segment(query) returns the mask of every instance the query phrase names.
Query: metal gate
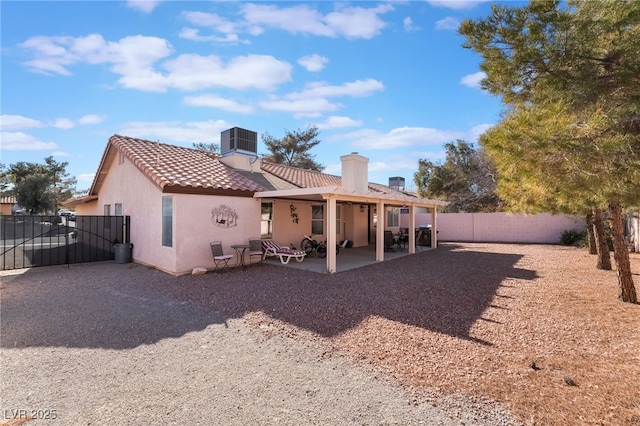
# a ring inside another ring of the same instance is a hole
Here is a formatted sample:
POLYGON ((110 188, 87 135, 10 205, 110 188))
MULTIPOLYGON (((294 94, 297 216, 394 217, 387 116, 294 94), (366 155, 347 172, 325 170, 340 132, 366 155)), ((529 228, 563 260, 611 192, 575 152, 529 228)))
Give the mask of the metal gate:
POLYGON ((114 244, 129 242, 130 216, 51 216, 1 215, 0 220, 0 266, 2 270, 109 260, 114 260, 114 244))

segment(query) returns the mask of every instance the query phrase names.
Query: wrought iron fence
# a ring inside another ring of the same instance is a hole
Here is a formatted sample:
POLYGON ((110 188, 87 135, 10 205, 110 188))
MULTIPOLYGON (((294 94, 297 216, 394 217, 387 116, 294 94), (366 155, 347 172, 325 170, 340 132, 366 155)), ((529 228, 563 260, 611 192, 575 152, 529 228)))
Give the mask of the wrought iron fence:
POLYGON ((0 220, 0 266, 2 270, 109 260, 114 260, 114 244, 129 242, 130 216, 53 216, 1 215, 0 220))

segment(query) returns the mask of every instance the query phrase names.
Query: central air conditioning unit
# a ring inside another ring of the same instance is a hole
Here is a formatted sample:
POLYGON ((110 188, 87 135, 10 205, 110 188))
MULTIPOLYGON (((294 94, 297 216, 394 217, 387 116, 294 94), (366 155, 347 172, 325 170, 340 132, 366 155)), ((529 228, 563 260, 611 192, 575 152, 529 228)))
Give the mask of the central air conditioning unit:
POLYGON ((402 177, 390 177, 389 180, 389 187, 392 189, 399 191, 404 191, 405 189, 405 179, 402 177))
POLYGON ((221 132, 221 154, 223 155, 229 152, 239 152, 257 156, 257 133, 255 132, 237 127, 235 127, 221 132))

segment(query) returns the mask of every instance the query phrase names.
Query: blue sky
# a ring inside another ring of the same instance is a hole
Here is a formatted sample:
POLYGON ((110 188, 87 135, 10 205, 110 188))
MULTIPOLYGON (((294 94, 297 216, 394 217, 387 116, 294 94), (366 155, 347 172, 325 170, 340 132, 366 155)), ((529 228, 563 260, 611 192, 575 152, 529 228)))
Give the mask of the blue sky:
MULTIPOLYGON (((488 16, 490 3, 480 1, 331 2, 107 1, 1 1, 1 162, 7 165, 22 161, 42 163, 47 155, 69 163, 67 171, 78 179, 78 189, 89 188, 110 135, 118 134, 191 147, 193 142, 219 143, 220 131, 236 126, 282 138, 286 131, 319 126, 321 143, 311 151, 327 173, 340 174, 340 156, 355 152, 369 158, 369 181, 386 184, 392 176, 403 176, 410 189, 420 159, 443 160, 443 144, 460 138, 475 143, 480 133, 499 120, 500 100, 480 90, 479 56, 461 47, 463 39, 456 31, 460 19, 488 16)), ((259 154, 268 153, 260 142, 259 154)))

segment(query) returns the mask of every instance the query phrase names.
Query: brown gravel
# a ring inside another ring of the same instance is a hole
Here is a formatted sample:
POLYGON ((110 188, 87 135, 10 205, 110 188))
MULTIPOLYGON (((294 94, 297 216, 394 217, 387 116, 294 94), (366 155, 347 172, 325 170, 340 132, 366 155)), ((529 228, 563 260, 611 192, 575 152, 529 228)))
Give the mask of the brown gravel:
MULTIPOLYGON (((189 373, 197 383, 184 385, 181 395, 190 389, 210 388, 218 370, 198 371, 211 358, 197 351, 217 348, 227 326, 244 336, 235 319, 242 320, 264 339, 254 344, 248 336, 229 359, 240 358, 249 352, 274 372, 285 367, 273 363, 292 352, 301 371, 316 370, 314 378, 337 384, 342 376, 329 376, 326 365, 334 372, 343 367, 326 362, 345 359, 371 370, 376 377, 406 388, 417 408, 445 406, 444 416, 455 424, 512 424, 506 413, 489 400, 505 404, 525 425, 640 425, 640 306, 619 302, 615 272, 595 270, 596 259, 581 248, 538 245, 447 243, 434 250, 338 274, 323 275, 267 264, 225 274, 173 277, 135 265, 110 265, 106 270, 119 269, 117 277, 94 277, 91 285, 71 287, 77 294, 62 293, 62 286, 44 294, 54 283, 40 272, 30 274, 31 283, 17 280, 6 285, 2 318, 14 318, 11 328, 3 324, 3 355, 15 369, 36 363, 56 365, 56 380, 65 380, 64 367, 75 374, 85 362, 89 381, 117 377, 145 397, 150 371, 166 374, 165 364, 176 370, 176 380, 189 373), (27 298, 23 284, 40 289, 41 299, 27 298), (34 306, 64 306, 63 311, 38 313, 34 306), (137 359, 151 363, 142 382, 137 359), (300 349, 307 346, 320 349, 320 360, 300 349), (111 364, 126 366, 126 375, 110 369, 111 364), (277 356, 267 365, 264 357, 270 352, 277 356), (115 297, 121 304, 101 303, 115 297), (64 361, 77 363, 59 368, 64 361), (94 305, 85 305, 94 294, 94 305)), ((332 394, 339 394, 360 411, 351 419, 358 424, 416 424, 415 415, 434 415, 414 412, 403 417, 367 417, 367 401, 356 401, 349 398, 391 398, 381 391, 374 394, 337 388, 319 391, 329 404, 337 404, 332 394)), ((64 409, 80 409, 84 392, 67 390, 64 409)), ((35 399, 38 376, 32 375, 21 397, 35 399)), ((275 379, 257 366, 253 376, 270 389, 275 379)), ((631 254, 635 285, 640 289, 640 254, 631 254)), ((313 424, 332 423, 315 412, 304 419, 313 424)), ((3 389, 15 391, 22 384, 4 380, 3 389)), ((228 415, 238 423, 242 418, 234 408, 225 408, 228 415)), ((75 275, 59 268, 55 275, 66 280, 75 275)), ((363 377, 357 378, 361 390, 374 387, 363 377)), ((114 398, 107 388, 97 390, 107 398, 114 398)), ((98 271, 99 267, 83 266, 77 270, 98 271)), ((115 410, 107 404, 90 410, 115 410)), ((424 424, 436 424, 433 417, 424 417, 424 424)), ((236 372, 235 380, 244 380, 247 374, 236 372)), ((243 419, 255 422, 260 412, 243 419)), ((43 381, 42 388, 55 387, 43 381)))
MULTIPOLYGON (((432 389, 503 402, 527 425, 640 425, 640 306, 619 302, 615 272, 595 270, 596 259, 583 249, 549 245, 447 243, 436 250, 330 276, 307 273, 270 265, 260 266, 260 282, 235 282, 233 275, 222 277, 207 275, 203 281, 213 281, 204 286, 189 278, 176 288, 182 297, 196 298, 227 315, 242 315, 257 328, 295 338, 324 342, 331 351, 363 360, 403 384, 425 392, 431 398, 436 398, 432 389), (274 267, 279 279, 271 278, 274 267)), ((630 254, 636 287, 640 289, 640 254, 630 254)))

